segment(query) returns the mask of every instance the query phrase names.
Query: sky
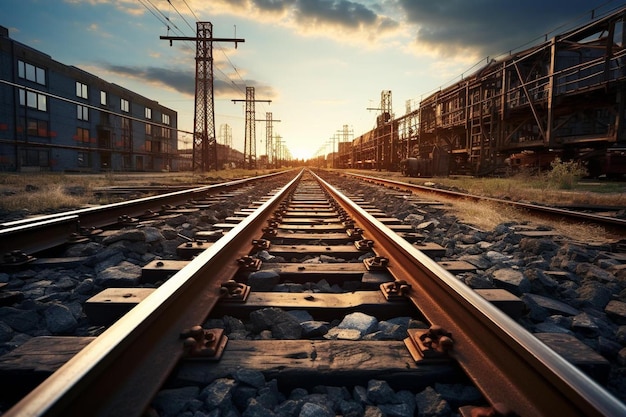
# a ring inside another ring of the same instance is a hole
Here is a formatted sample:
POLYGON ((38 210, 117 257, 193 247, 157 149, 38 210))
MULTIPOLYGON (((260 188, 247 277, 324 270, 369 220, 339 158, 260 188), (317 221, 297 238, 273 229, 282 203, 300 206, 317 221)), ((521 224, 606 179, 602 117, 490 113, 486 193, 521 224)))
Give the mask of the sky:
MULTIPOLYGON (((245 102, 246 87, 254 87, 256 100, 272 100, 255 104, 256 119, 265 120, 267 112, 272 112, 274 141, 281 139, 293 158, 306 158, 329 152, 347 125, 350 140, 374 128, 383 90, 391 90, 393 115, 398 118, 419 106, 420 100, 472 73, 492 59, 527 48, 623 6, 625 1, 597 0, 311 0, 0 0, 0 25, 7 27, 11 38, 47 54, 63 64, 72 65, 152 99, 178 112, 178 129, 193 133, 195 77, 195 42, 162 40, 159 36, 196 37, 196 22, 212 22, 214 38, 243 38, 244 43, 215 42, 213 51, 214 65, 215 123, 218 140, 221 126, 230 125, 233 147, 243 151, 245 132, 245 102)), ((255 126, 257 155, 265 154, 266 122, 258 121, 255 126)), ((181 133, 178 147, 191 147, 191 134, 181 133)))

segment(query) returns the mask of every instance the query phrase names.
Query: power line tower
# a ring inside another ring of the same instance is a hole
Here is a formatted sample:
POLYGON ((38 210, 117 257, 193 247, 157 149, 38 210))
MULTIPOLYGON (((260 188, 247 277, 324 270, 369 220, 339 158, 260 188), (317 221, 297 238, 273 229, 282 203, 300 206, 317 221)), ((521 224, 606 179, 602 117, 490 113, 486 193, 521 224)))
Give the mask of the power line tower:
POLYGON ((227 124, 221 124, 220 126, 218 138, 220 143, 229 148, 232 147, 232 128, 227 124))
POLYGON ((350 141, 350 135, 353 135, 353 130, 349 130, 349 125, 345 124, 344 124, 342 130, 338 130, 337 132, 340 136, 339 142, 341 143, 350 141))
POLYGON ((170 40, 170 46, 173 40, 196 41, 195 105, 192 167, 194 171, 204 171, 218 168, 217 159, 217 147, 215 129, 214 96, 213 51, 213 42, 234 42, 236 48, 239 42, 245 42, 245 39, 227 38, 212 38, 212 22, 196 22, 197 28, 196 37, 181 37, 161 36, 160 39, 170 40))
POLYGON ((245 125, 244 148, 244 154, 243 167, 249 169, 256 168, 256 146, 255 115, 255 102, 264 102, 271 103, 271 100, 259 100, 255 99, 255 87, 246 87, 246 100, 236 99, 232 99, 233 103, 244 101, 245 103, 245 125))
POLYGON ((377 170, 380 171, 382 164, 388 166, 393 158, 394 147, 393 140, 393 125, 392 102, 392 94, 390 90, 382 90, 381 95, 380 108, 367 108, 367 110, 378 110, 382 113, 377 117, 376 130, 376 162, 377 170), (385 130, 389 130, 388 139, 385 130), (389 123, 390 128, 386 129, 386 128, 389 123), (389 146, 384 145, 388 141, 389 146))
POLYGON ((273 122, 281 122, 281 120, 273 119, 273 115, 272 112, 266 112, 266 119, 254 119, 257 121, 266 122, 266 153, 268 160, 268 164, 271 164, 276 158, 275 152, 275 148, 273 144, 273 122))
POLYGON ((274 159, 272 154, 273 146, 273 117, 272 112, 266 112, 266 154, 268 159, 268 163, 269 167, 274 159))

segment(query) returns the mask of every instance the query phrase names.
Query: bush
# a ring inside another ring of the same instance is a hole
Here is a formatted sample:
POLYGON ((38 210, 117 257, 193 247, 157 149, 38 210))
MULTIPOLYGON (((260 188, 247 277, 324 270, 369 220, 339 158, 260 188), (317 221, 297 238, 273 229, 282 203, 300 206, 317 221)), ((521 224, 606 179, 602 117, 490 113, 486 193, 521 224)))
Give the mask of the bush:
POLYGON ((581 164, 575 161, 563 161, 557 157, 551 164, 551 170, 546 173, 546 178, 548 183, 560 189, 570 189, 582 178, 588 175, 586 168, 581 164))

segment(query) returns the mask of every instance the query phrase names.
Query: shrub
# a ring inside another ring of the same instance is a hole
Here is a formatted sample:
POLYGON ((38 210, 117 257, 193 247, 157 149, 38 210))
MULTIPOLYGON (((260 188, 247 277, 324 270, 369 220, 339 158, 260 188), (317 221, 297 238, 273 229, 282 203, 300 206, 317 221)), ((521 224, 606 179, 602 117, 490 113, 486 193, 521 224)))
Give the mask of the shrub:
POLYGON ((546 173, 546 178, 548 183, 560 189, 570 189, 582 178, 588 174, 586 168, 581 164, 575 161, 563 161, 557 157, 551 164, 551 170, 546 173))

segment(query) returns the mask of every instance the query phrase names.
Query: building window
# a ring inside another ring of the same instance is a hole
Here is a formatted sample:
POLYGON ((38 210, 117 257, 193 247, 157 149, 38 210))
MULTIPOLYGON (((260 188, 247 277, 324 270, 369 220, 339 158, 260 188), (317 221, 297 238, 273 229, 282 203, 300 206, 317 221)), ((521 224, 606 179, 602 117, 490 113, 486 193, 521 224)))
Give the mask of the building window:
POLYGON ((81 152, 79 151, 77 157, 78 155, 77 164, 78 166, 83 168, 90 167, 90 160, 89 155, 91 155, 87 152, 81 152))
POLYGON ((121 131, 122 147, 125 149, 132 149, 131 123, 130 119, 122 117, 121 120, 121 131))
POLYGON ((152 136, 152 125, 148 123, 146 123, 145 126, 145 135, 148 137, 152 136))
POLYGON ((82 143, 88 143, 90 142, 90 138, 89 129, 81 128, 79 128, 81 127, 77 128, 76 141, 82 143))
POLYGON ((166 128, 162 128, 162 138, 169 139, 171 134, 171 129, 166 128))
POLYGON ((108 100, 107 99, 107 92, 105 91, 101 91, 100 94, 100 104, 103 105, 107 105, 108 100))
POLYGON ((42 111, 47 111, 47 98, 45 95, 41 94, 31 91, 27 91, 23 89, 19 89, 19 95, 20 105, 25 106, 42 111))
POLYGON ((76 96, 84 99, 88 99, 88 86, 85 84, 77 81, 76 84, 76 96))
POLYGON ((23 62, 25 61, 18 60, 18 77, 24 79, 35 82, 42 85, 46 84, 45 76, 46 72, 45 69, 23 62))
POLYGON ((27 132, 29 136, 48 137, 48 122, 43 120, 31 119, 27 119, 27 132))
POLYGON ((129 112, 130 110, 129 101, 124 99, 121 99, 121 111, 125 112, 129 112))
POLYGON ((162 114, 162 122, 163 124, 170 125, 170 116, 167 114, 162 114))
POLYGON ((77 118, 80 120, 88 121, 89 119, 89 108, 86 106, 81 105, 77 105, 77 118))
POLYGON ((29 149, 25 149, 20 151, 20 162, 21 166, 38 167, 49 167, 49 151, 45 150, 29 149))
POLYGON ((145 109, 145 118, 148 119, 152 120, 152 109, 147 107, 145 109))

